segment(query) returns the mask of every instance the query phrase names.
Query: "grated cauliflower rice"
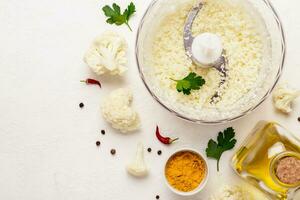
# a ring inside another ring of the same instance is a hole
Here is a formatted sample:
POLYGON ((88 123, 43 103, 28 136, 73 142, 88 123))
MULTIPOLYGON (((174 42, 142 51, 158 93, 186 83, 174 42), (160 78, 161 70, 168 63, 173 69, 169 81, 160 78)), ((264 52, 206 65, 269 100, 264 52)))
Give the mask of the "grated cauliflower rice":
POLYGON ((197 35, 201 33, 208 32, 216 34, 222 38, 222 42, 228 58, 228 77, 226 82, 219 90, 218 88, 221 77, 219 73, 216 69, 212 68, 207 69, 195 66, 190 59, 186 56, 183 43, 183 28, 187 15, 197 0, 189 0, 183 5, 163 17, 160 23, 148 40, 151 41, 146 61, 145 61, 150 70, 145 70, 145 75, 151 82, 150 86, 152 90, 161 100, 165 104, 170 108, 190 118, 205 120, 219 120, 230 117, 234 117, 245 111, 251 106, 256 105, 259 98, 257 98, 257 91, 262 90, 266 72, 271 65, 268 59, 269 47, 268 38, 268 34, 263 23, 259 20, 253 18, 243 6, 232 2, 232 0, 207 0, 195 20, 192 29, 193 35, 197 35), (194 91, 189 96, 176 92, 176 83, 170 79, 178 80, 184 78, 191 70, 202 76, 207 82, 200 90, 194 91), (218 89, 221 95, 217 102, 211 103, 211 98, 218 89))

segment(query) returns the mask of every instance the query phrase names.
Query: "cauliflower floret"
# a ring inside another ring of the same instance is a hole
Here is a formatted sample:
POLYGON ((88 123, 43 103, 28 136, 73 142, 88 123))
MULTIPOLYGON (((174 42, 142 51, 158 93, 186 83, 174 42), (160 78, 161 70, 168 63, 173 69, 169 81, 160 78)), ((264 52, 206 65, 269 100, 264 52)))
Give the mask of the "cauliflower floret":
POLYGON ((237 186, 225 186, 217 196, 213 196, 209 199, 212 200, 253 200, 253 197, 251 193, 246 191, 244 188, 237 186))
POLYGON ((300 91, 298 90, 292 89, 285 83, 276 88, 273 94, 273 96, 274 106, 279 110, 284 113, 290 113, 292 110, 291 106, 292 106, 293 101, 298 97, 300 96, 300 91))
POLYGON ((127 49, 127 44, 124 38, 117 34, 113 32, 105 32, 100 36, 96 38, 89 49, 84 56, 84 60, 89 67, 90 67, 92 71, 99 75, 106 73, 113 75, 122 75, 127 69, 126 65, 127 63, 126 53, 127 49))
POLYGON ((142 143, 139 143, 137 147, 137 149, 136 154, 134 159, 126 168, 129 174, 130 174, 137 177, 143 177, 147 175, 148 174, 148 170, 144 159, 144 148, 142 143))
POLYGON ((128 89, 127 89, 122 88, 112 91, 107 98, 105 98, 101 106, 102 114, 104 118, 107 122, 111 123, 112 127, 119 130, 123 133, 126 133, 138 129, 140 125, 140 120, 137 112, 136 112, 130 107, 132 102, 133 97, 132 92, 128 89))

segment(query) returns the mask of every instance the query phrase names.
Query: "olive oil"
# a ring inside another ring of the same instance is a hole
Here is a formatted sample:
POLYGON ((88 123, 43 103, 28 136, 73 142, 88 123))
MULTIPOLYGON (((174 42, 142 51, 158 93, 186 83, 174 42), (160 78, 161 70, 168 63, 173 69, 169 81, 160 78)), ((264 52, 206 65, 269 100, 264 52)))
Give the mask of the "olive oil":
POLYGON ((274 163, 279 155, 283 153, 294 155, 300 155, 300 138, 297 138, 277 123, 271 122, 265 122, 263 121, 258 123, 254 130, 235 154, 232 161, 233 167, 238 174, 264 192, 272 199, 284 200, 289 199, 293 199, 294 191, 296 191, 298 186, 300 189, 300 184, 292 187, 280 183, 274 176, 274 163))

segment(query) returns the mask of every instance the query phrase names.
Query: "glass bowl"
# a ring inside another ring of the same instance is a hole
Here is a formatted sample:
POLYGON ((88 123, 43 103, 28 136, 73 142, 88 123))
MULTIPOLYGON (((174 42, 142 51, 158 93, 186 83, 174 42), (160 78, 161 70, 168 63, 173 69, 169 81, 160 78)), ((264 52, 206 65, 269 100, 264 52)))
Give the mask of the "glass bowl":
MULTIPOLYGON (((164 90, 160 91, 154 85, 155 77, 150 76, 152 68, 149 63, 149 48, 152 44, 151 38, 160 25, 162 19, 169 13, 173 12, 180 7, 193 0, 153 0, 146 11, 140 23, 137 34, 136 43, 136 58, 140 76, 144 84, 149 92, 156 101, 166 109, 180 118, 196 123, 203 124, 216 124, 229 122, 240 118, 250 113, 263 103, 273 90, 281 76, 284 64, 285 54, 285 42, 284 33, 281 22, 276 12, 271 4, 268 0, 230 0, 233 2, 246 2, 247 6, 252 8, 248 10, 250 14, 258 16, 262 23, 267 34, 266 40, 269 40, 268 51, 269 51, 267 55, 262 54, 262 63, 266 63, 266 60, 270 61, 268 70, 262 70, 263 78, 261 84, 252 91, 244 95, 244 101, 240 108, 233 110, 225 108, 225 111, 219 111, 217 108, 214 115, 204 117, 198 113, 203 112, 200 110, 192 114, 191 113, 192 108, 186 108, 191 110, 189 111, 178 107, 176 100, 166 94, 166 96, 164 90)), ((177 41, 183 44, 183 35, 182 37, 182 41, 177 41)))

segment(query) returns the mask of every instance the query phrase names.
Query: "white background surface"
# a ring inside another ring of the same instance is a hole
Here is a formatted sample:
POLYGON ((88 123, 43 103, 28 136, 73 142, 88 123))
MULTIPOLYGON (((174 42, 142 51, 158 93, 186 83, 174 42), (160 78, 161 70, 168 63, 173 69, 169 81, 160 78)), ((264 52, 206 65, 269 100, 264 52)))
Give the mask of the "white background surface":
MULTIPOLYGON (((138 12, 130 22, 135 32, 130 32, 126 26, 117 27, 106 24, 101 9, 103 5, 113 2, 108 0, 54 0, 50 1, 42 0, 9 1, 1 0, 0 5, 0 126, 0 200, 7 200, 133 200, 153 200, 158 193, 162 200, 197 199, 207 199, 209 195, 216 192, 224 184, 232 182, 240 185, 240 180, 234 175, 228 163, 233 151, 223 154, 220 173, 216 173, 216 162, 210 159, 211 175, 206 189, 194 198, 177 197, 165 187, 162 174, 164 162, 168 154, 183 146, 194 147, 203 153, 209 138, 216 138, 217 132, 232 125, 236 130, 239 145, 258 120, 277 120, 299 135, 300 123, 296 121, 300 113, 300 101, 295 104, 293 113, 288 117, 274 111, 270 98, 254 112, 246 117, 230 124, 214 126, 195 125, 178 119, 159 106, 147 92, 138 75, 134 54, 134 43, 136 29, 143 13, 151 0, 135 0, 138 12), (103 82, 103 89, 82 84, 78 80, 94 76, 82 61, 83 55, 93 39, 105 30, 114 30, 126 37, 129 44, 129 71, 124 78, 112 80, 107 77, 98 78, 103 82), (101 118, 99 108, 100 101, 108 92, 122 86, 130 86, 135 93, 134 105, 139 112, 142 119, 142 129, 136 133, 125 136, 112 129, 101 118), (144 179, 135 179, 126 173, 125 166, 132 158, 138 141, 142 141, 145 146, 153 149, 152 154, 144 153, 150 170, 150 175, 144 179), (154 129, 156 124, 160 125, 162 132, 181 137, 179 142, 169 147, 162 146, 154 137, 154 129), (111 148, 115 148, 118 152, 114 157, 109 154, 111 148), (84 109, 79 109, 78 105, 81 101, 85 103, 84 109), (98 149, 95 143, 98 139, 103 143, 98 149), (155 152, 161 148, 163 155, 159 157, 155 152), (105 129, 107 133, 104 137, 100 133, 100 129, 105 129)), ((292 85, 300 87, 299 75, 300 71, 300 17, 298 0, 272 0, 283 22, 287 39, 287 55, 284 73, 281 81, 288 80, 292 85)), ((130 0, 115 0, 124 7, 130 0)))

